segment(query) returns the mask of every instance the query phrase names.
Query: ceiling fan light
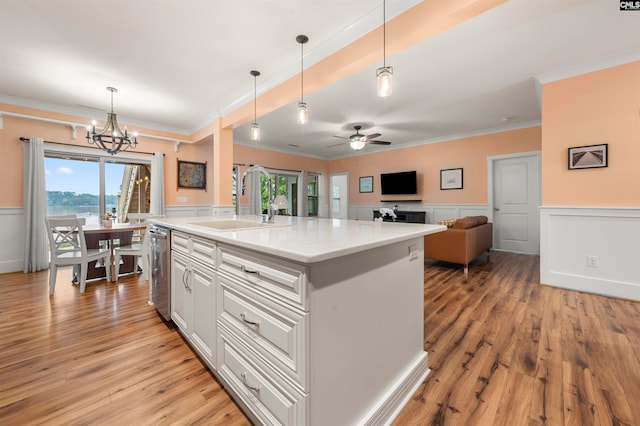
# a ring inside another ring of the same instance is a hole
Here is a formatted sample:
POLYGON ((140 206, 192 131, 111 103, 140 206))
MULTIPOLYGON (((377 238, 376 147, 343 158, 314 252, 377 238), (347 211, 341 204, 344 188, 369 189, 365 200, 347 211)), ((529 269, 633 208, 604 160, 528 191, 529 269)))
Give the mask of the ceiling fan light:
POLYGON ((253 141, 259 141, 261 137, 260 125, 255 122, 251 124, 250 131, 250 139, 253 141))
POLYGON ((357 151, 363 149, 365 145, 365 141, 360 139, 361 140, 351 140, 349 144, 352 149, 357 151))
POLYGON ((300 102, 298 103, 297 112, 297 123, 300 124, 307 124, 309 119, 309 113, 307 105, 305 102, 300 102))
POLYGON ((377 97, 386 97, 392 95, 392 81, 393 69, 391 66, 379 67, 376 72, 377 90, 377 97))

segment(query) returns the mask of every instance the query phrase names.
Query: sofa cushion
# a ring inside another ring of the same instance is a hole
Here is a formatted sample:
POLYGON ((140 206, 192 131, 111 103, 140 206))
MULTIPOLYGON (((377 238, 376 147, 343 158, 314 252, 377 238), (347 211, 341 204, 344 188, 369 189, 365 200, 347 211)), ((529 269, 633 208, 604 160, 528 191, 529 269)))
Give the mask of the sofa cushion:
POLYGON ((478 220, 478 225, 480 225, 484 224, 488 222, 488 217, 486 216, 475 216, 478 220))
POLYGON ((477 217, 467 217, 469 216, 456 220, 453 226, 454 229, 466 229, 474 227, 478 225, 478 221, 477 217))
POLYGON ((453 225, 453 229, 468 229, 480 225, 482 225, 488 222, 487 216, 467 216, 463 218, 456 220, 453 225))

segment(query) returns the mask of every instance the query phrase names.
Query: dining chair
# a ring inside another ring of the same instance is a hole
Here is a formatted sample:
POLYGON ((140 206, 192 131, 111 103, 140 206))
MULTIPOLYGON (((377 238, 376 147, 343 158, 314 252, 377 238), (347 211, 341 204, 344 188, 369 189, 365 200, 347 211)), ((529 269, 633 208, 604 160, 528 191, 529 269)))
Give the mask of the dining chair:
MULTIPOLYGON (((134 273, 137 272, 138 264, 138 259, 140 259, 142 264, 142 271, 141 278, 144 280, 150 280, 149 270, 150 272, 150 247, 148 239, 146 236, 146 229, 140 231, 139 236, 137 241, 133 241, 130 245, 115 247, 114 251, 115 271, 115 275, 114 279, 117 281, 119 274, 120 265, 122 256, 134 256, 134 273)), ((150 218, 160 216, 147 213, 128 213, 127 216, 130 223, 146 224, 147 220, 150 218)))
MULTIPOLYGON (((67 216, 62 217, 50 216, 45 218, 50 246, 50 274, 49 278, 50 294, 54 293, 57 275, 57 270, 58 266, 65 266, 74 265, 74 271, 78 272, 80 283, 80 293, 84 293, 86 288, 86 280, 88 267, 88 263, 92 261, 103 260, 105 265, 111 265, 111 254, 108 248, 87 249, 83 228, 85 222, 85 218, 75 218, 67 216)), ((110 281, 110 268, 106 266, 107 280, 110 281)))

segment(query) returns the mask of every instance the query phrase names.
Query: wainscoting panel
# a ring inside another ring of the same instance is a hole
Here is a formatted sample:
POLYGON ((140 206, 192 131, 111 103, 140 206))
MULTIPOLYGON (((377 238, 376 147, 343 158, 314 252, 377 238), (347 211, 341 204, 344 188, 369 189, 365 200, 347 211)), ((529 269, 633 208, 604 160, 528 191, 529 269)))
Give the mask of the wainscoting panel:
MULTIPOLYGON (((433 224, 440 220, 444 220, 461 218, 467 216, 483 215, 489 217, 487 205, 450 205, 428 204, 406 203, 398 203, 398 210, 407 211, 422 211, 426 212, 427 222, 433 224)), ((361 220, 373 220, 373 211, 378 210, 382 207, 391 208, 394 206, 387 203, 382 204, 353 204, 349 206, 349 218, 361 220)))
POLYGON ((24 211, 23 207, 11 207, 7 208, 0 208, 0 241, 4 242, 0 247, 0 273, 14 272, 23 270, 24 243, 25 236, 24 211))
POLYGON ((209 216, 229 217, 235 215, 233 206, 167 206, 165 209, 165 213, 167 217, 186 217, 209 216))
POLYGON ((640 300, 640 209, 624 208, 566 208, 542 207, 540 211, 541 223, 541 282, 550 285, 580 291, 636 300, 640 300))

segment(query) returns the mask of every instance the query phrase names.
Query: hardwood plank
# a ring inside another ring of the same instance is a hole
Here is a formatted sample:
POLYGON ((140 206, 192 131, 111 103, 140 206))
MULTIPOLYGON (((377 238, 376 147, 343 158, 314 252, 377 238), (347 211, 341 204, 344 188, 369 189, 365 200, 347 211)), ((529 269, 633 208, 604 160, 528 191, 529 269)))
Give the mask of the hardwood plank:
MULTIPOLYGON (((425 264, 424 337, 432 371, 397 418, 394 425, 596 425, 605 424, 638 425, 640 420, 640 303, 554 288, 539 284, 539 258, 496 251, 487 262, 484 256, 471 265, 469 278, 465 283, 460 266, 430 261, 425 264)), ((146 425, 250 425, 246 417, 170 323, 165 323, 147 303, 148 286, 135 275, 121 279, 118 284, 97 281, 89 283, 85 295, 80 295, 77 286, 70 285, 70 268, 61 268, 55 295, 48 297, 48 271, 31 274, 16 273, 0 275, 0 424, 95 425, 127 424, 146 425)))
POLYGON ((482 257, 471 265, 469 279, 465 282, 458 265, 428 261, 425 265, 425 348, 429 353, 431 373, 395 421, 393 425, 569 425, 640 424, 640 369, 640 348, 637 344, 640 334, 640 303, 539 285, 539 258, 495 251, 488 264, 482 257))

